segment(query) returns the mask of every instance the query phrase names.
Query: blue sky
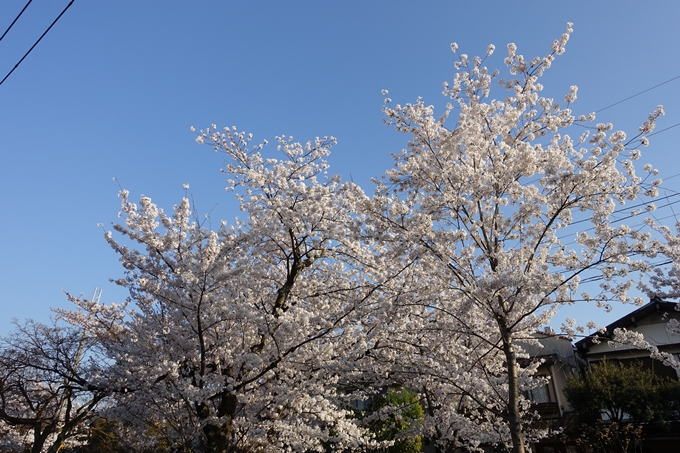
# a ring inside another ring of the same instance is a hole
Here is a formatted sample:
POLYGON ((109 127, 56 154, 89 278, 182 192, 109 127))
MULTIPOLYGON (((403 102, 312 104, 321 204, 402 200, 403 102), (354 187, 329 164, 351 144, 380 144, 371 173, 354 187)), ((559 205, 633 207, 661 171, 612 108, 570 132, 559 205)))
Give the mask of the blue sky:
MULTIPOLYGON (((452 78, 454 57, 448 45, 455 40, 461 53, 483 54, 491 42, 498 47, 488 66, 501 67, 507 42, 515 42, 524 56, 544 55, 572 20, 575 31, 564 55, 557 60, 544 79, 547 94, 561 98, 572 84, 580 86, 574 111, 588 114, 680 74, 680 1, 528 1, 524 2, 394 1, 324 1, 78 0, 0 89, 0 334, 9 329, 12 317, 48 319, 50 307, 69 307, 62 290, 90 295, 95 287, 103 288, 103 302, 124 300, 126 293, 107 281, 122 276, 122 269, 97 226, 117 221, 119 183, 136 197, 143 193, 168 210, 183 197, 182 185, 187 182, 200 212, 213 211, 213 217, 231 219, 236 215, 231 195, 224 192, 224 177, 219 171, 223 159, 205 146, 196 145, 189 126, 235 125, 262 139, 284 134, 303 141, 330 134, 339 139, 331 159, 332 171, 353 179, 371 193, 370 177, 381 175, 391 165, 390 153, 400 151, 408 139, 382 124, 382 88, 389 89, 393 102, 402 104, 423 96, 426 101, 442 108, 441 83, 452 78)), ((600 113, 597 120, 614 123, 616 127, 633 132, 658 103, 665 106, 667 115, 659 122, 657 130, 680 123, 680 83, 680 78, 600 113)), ((68 0, 35 0, 0 44, 0 81, 67 4, 68 0)), ((680 166, 677 154, 679 127, 655 135, 641 160, 659 166, 669 191, 680 190, 680 166)), ((582 319, 594 318, 603 325, 634 308, 624 306, 606 317, 580 306, 566 313, 582 319)), ((4 31, 27 0, 1 0, 0 31, 4 31)))

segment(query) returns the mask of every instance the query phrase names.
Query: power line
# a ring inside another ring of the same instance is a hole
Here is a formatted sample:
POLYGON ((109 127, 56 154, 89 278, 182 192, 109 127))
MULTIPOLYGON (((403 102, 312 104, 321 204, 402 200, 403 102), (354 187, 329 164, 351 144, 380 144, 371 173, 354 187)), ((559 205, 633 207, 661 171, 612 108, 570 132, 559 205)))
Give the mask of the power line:
POLYGON ((675 127, 680 126, 680 122, 660 130, 652 133, 648 135, 648 137, 652 136, 670 129, 675 127))
MULTIPOLYGON (((598 113, 631 99, 652 90, 661 86, 677 79, 680 79, 680 74, 667 80, 649 88, 639 92, 607 106, 595 111, 595 113, 598 113)), ((679 126, 680 126, 680 122, 670 126, 647 135, 649 137, 679 126)), ((591 128, 587 126, 577 123, 575 124, 581 127, 588 128, 591 128)))
POLYGON ((24 55, 19 61, 5 77, 0 82, 1 86, 5 81, 17 68, 30 53, 50 30, 63 15, 70 7, 73 4, 74 0, 71 0, 68 4, 38 39, 24 55))
MULTIPOLYGON (((650 200, 650 201, 639 203, 634 205, 624 206, 612 212, 612 215, 630 211, 643 206, 648 206, 656 200, 650 200)), ((663 200, 667 201, 668 203, 661 206, 657 206, 657 209, 660 209, 671 206, 680 202, 680 200, 670 201, 670 198, 680 196, 680 193, 676 192, 672 194, 657 198, 658 201, 663 200)), ((583 218, 585 219, 575 220, 569 223, 567 227, 575 225, 580 223, 589 222, 590 218, 583 218)), ((637 214, 630 214, 624 217, 612 220, 611 223, 622 221, 637 216, 637 214)), ((664 179, 668 179, 679 176, 680 174, 676 174, 664 179)), ((559 239, 563 239, 572 235, 568 235, 560 236, 559 239)), ((596 227, 592 227, 583 231, 589 231, 594 229, 596 227)))
MULTIPOLYGON (((657 210, 665 208, 671 208, 671 212, 673 212, 673 214, 662 217, 658 217, 652 216, 654 220, 658 222, 666 219, 673 218, 677 218, 677 216, 672 209, 672 206, 680 202, 680 200, 676 200, 665 205, 658 207, 657 210)), ((623 221, 638 216, 633 214, 617 219, 612 220, 610 223, 614 223, 623 221)), ((642 222, 632 225, 628 225, 632 228, 636 228, 644 226, 646 224, 644 220, 642 222)), ((574 234, 567 234, 557 237, 561 240, 574 236, 574 234)), ((589 228, 582 231, 584 232, 591 231, 597 228, 595 227, 591 227, 589 228)), ((563 245, 570 245, 575 243, 578 241, 574 240, 570 242, 563 245)))
POLYGON ((17 21, 33 0, 29 0, 27 4, 25 5, 21 11, 12 22, 6 30, 0 37, 0 42, 4 38, 17 21))
MULTIPOLYGON (((601 275, 594 275, 594 276, 583 278, 579 283, 581 284, 586 283, 590 283, 598 281, 604 280, 604 277, 601 275)), ((650 267, 655 268, 665 266, 674 263, 674 260, 666 260, 666 261, 654 263, 650 263, 650 267)))
POLYGON ((605 107, 596 111, 596 113, 598 113, 602 111, 626 101, 647 92, 672 81, 680 78, 680 75, 678 75, 674 77, 654 86, 639 92, 622 100, 619 101, 605 107))
MULTIPOLYGON (((655 202, 652 200, 648 202, 643 202, 635 205, 625 206, 616 210, 611 214, 615 214, 632 210, 632 209, 640 207, 650 205, 648 204, 655 202)), ((576 224, 590 221, 589 217, 584 219, 582 219, 570 222, 568 226, 571 226, 576 224)), ((674 194, 668 195, 664 197, 660 197, 659 199, 664 198, 668 199, 668 198, 680 195, 680 194, 676 193, 674 194)), ((616 219, 615 221, 619 221, 624 219, 616 219)), ((679 200, 671 203, 680 202, 679 200)), ((661 207, 669 206, 670 205, 665 205, 661 207)))

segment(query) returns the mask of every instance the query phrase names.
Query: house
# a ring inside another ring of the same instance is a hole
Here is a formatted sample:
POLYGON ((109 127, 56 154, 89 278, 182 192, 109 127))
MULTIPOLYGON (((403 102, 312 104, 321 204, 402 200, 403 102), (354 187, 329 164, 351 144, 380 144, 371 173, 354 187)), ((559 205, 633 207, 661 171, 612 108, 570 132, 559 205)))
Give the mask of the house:
MULTIPOLYGON (((667 328, 669 319, 680 320, 679 304, 662 300, 654 297, 650 302, 615 321, 607 326, 603 331, 593 334, 579 341, 575 345, 577 352, 591 365, 605 359, 625 364, 639 363, 645 369, 652 370, 657 377, 679 380, 680 371, 666 365, 660 361, 652 358, 648 350, 637 348, 631 345, 619 345, 615 347, 610 347, 609 342, 615 329, 621 328, 642 334, 645 340, 660 351, 671 354, 675 359, 680 361, 680 335, 671 331, 667 328)), ((651 427, 646 431, 642 451, 646 452, 665 453, 677 452, 680 441, 680 420, 666 420, 667 424, 664 429, 658 429, 651 427)))
MULTIPOLYGON (((564 392, 564 388, 569 378, 578 374, 582 366, 570 338, 555 334, 549 326, 544 331, 533 333, 535 341, 526 343, 519 341, 518 342, 530 358, 520 360, 520 364, 525 366, 532 362, 540 361, 536 374, 548 378, 545 385, 538 387, 526 392, 525 396, 532 401, 532 409, 540 415, 541 419, 538 423, 553 430, 562 430, 569 421, 571 417, 572 408, 564 392)), ((575 442, 567 441, 559 436, 544 439, 531 445, 531 451, 539 453, 577 453, 577 448, 575 442)))
MULTIPOLYGON (((608 325, 603 332, 598 332, 579 341, 574 345, 569 338, 556 334, 549 328, 533 333, 530 340, 517 342, 524 352, 523 358, 519 360, 521 366, 528 366, 539 361, 536 374, 547 378, 544 385, 529 390, 524 395, 533 402, 532 409, 540 415, 539 424, 555 430, 565 429, 561 433, 530 444, 531 451, 535 453, 577 453, 582 451, 577 444, 578 433, 574 431, 573 411, 564 391, 568 379, 580 373, 584 368, 605 358, 626 363, 633 361, 641 362, 644 367, 651 369, 658 375, 678 379, 677 371, 650 357, 649 351, 638 349, 628 345, 611 348, 608 343, 615 328, 622 328, 641 333, 645 339, 661 351, 671 353, 680 361, 680 335, 674 335, 666 329, 668 319, 680 319, 677 303, 663 301, 659 299, 652 299, 649 303, 608 325)), ((651 432, 646 438, 643 451, 659 453, 676 452, 680 441, 680 424, 674 421, 668 432, 651 432)), ((352 404, 355 409, 365 409, 369 400, 357 400, 352 404)), ((433 443, 426 443, 422 451, 429 452, 439 451, 433 443)), ((489 446, 484 451, 497 451, 489 446)), ((355 384, 354 389, 361 389, 362 385, 355 384)))
POLYGON ((531 362, 542 361, 537 370, 537 375, 548 378, 546 384, 528 391, 526 396, 533 402, 534 409, 538 412, 542 419, 549 419, 554 420, 561 419, 572 410, 563 391, 568 378, 576 374, 579 369, 578 361, 571 341, 566 337, 555 334, 549 327, 544 332, 535 332, 534 337, 537 342, 528 343, 518 342, 530 358, 520 360, 520 365, 527 365, 531 362))
MULTIPOLYGON (((538 374, 550 376, 549 384, 546 389, 538 389, 530 395, 536 409, 552 428, 562 428, 569 424, 571 408, 563 391, 569 376, 573 376, 577 370, 582 369, 604 359, 625 363, 638 362, 645 368, 653 370, 656 375, 678 380, 678 372, 659 361, 651 358, 648 350, 642 350, 630 345, 621 345, 615 348, 610 347, 608 340, 612 338, 615 329, 622 328, 642 334, 649 343, 657 347, 660 351, 669 353, 680 359, 680 336, 667 331, 667 323, 669 319, 680 319, 677 303, 663 301, 655 298, 645 305, 608 325, 603 331, 589 336, 577 342, 572 349, 571 343, 565 338, 553 335, 548 331, 538 337, 541 347, 534 350, 527 349, 530 357, 543 360, 543 364, 538 369, 538 374)), ((559 453, 579 451, 572 435, 560 438, 544 439, 532 445, 532 450, 537 453, 559 453)), ((644 451, 665 452, 675 452, 680 438, 676 434, 663 433, 649 433, 644 445, 644 451)))
POLYGON ((641 333, 648 342, 657 347, 660 351, 672 354, 676 359, 680 360, 680 336, 669 332, 667 328, 668 319, 675 319, 680 320, 680 311, 678 311, 678 303, 663 301, 658 298, 653 298, 650 302, 621 318, 606 326, 605 331, 596 333, 576 342, 575 346, 579 354, 590 364, 605 359, 619 361, 624 363, 639 362, 646 369, 652 369, 656 375, 668 377, 672 379, 678 379, 680 372, 650 357, 649 351, 639 349, 629 345, 621 345, 615 348, 610 347, 608 340, 612 338, 614 329, 621 328, 641 333))

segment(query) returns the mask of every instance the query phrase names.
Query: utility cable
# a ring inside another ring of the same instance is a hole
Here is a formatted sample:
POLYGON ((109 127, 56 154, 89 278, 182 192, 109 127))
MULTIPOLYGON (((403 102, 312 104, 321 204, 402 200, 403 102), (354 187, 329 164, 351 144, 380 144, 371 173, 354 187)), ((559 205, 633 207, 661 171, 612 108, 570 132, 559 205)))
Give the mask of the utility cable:
POLYGON ((624 99, 607 106, 596 111, 596 113, 603 111, 626 101, 647 92, 652 90, 658 87, 680 78, 680 74, 674 77, 665 81, 654 86, 639 92, 635 94, 624 99))
MULTIPOLYGON (((672 206, 680 202, 680 200, 677 200, 656 208, 658 210, 670 207, 673 213, 672 206)), ((656 222, 670 218, 677 218, 676 213, 662 217, 653 217, 656 222)), ((629 219, 638 216, 632 214, 618 219, 614 219, 609 223, 614 223, 629 219)), ((576 234, 566 234, 558 237, 559 240, 563 240, 574 236, 576 234)), ((630 225, 631 228, 636 228, 644 226, 645 222, 644 221, 634 225, 630 225)), ((590 227, 590 228, 583 230, 583 232, 592 231, 597 227, 590 227)), ((572 241, 563 245, 568 245, 575 244, 577 240, 572 241)))
MULTIPOLYGON (((635 205, 627 206, 614 211, 612 214, 615 214, 629 211, 632 209, 640 207, 649 205, 649 204, 654 202, 654 200, 650 200, 652 201, 640 203, 635 205)), ((589 217, 584 219, 576 220, 569 223, 567 226, 571 226, 577 224, 585 222, 589 222, 590 221, 589 217)), ((664 197, 659 197, 658 199, 668 198, 673 197, 680 195, 679 193, 673 193, 675 194, 668 195, 664 197)), ((612 221, 619 221, 623 219, 616 219, 612 221)), ((669 205, 665 205, 660 207, 665 207, 669 205)))
POLYGON ((660 133, 678 126, 680 126, 680 122, 660 130, 652 133, 647 136, 650 137, 652 136, 660 133))
MULTIPOLYGON (((616 102, 600 109, 595 111, 595 113, 598 113, 631 99, 654 89, 677 79, 680 79, 680 74, 667 80, 649 88, 616 102)), ((680 122, 660 130, 647 135, 649 137, 650 137, 678 126, 680 126, 680 122)), ((577 123, 576 125, 586 128, 591 128, 587 126, 577 123)))
POLYGON ((0 37, 0 42, 5 37, 10 30, 18 20, 33 0, 29 0, 26 5, 25 5, 21 11, 12 22, 6 30, 0 37))
POLYGON ((50 30, 63 15, 71 6, 75 0, 71 0, 61 13, 57 17, 50 25, 45 31, 24 55, 19 61, 5 77, 0 82, 1 86, 5 81, 17 68, 30 53, 50 30))

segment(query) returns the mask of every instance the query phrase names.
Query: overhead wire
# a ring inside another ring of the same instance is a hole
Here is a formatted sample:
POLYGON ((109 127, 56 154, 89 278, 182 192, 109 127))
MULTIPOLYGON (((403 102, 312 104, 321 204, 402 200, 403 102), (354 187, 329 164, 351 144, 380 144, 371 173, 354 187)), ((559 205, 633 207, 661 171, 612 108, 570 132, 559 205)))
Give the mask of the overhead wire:
MULTIPOLYGON (((598 113, 645 93, 675 80, 680 79, 680 74, 663 82, 646 89, 600 109, 595 111, 598 113)), ((669 208, 673 214, 656 220, 661 220, 672 217, 677 218, 673 210, 673 206, 680 201, 680 200, 670 201, 670 198, 680 195, 680 193, 672 191, 676 193, 662 197, 668 203, 656 209, 669 208)), ((581 280, 579 284, 586 284, 593 283, 604 280, 604 275, 592 275, 581 280)), ((649 264, 652 268, 656 268, 673 264, 675 260, 670 259, 649 264)), ((650 137, 674 128, 680 126, 679 122, 665 128, 646 135, 650 137)), ((641 203, 633 206, 629 206, 613 212, 617 213, 630 210, 632 208, 641 207, 650 203, 641 203)), ((590 220, 588 219, 583 219, 570 222, 569 226, 590 220)), ((613 222, 621 221, 635 216, 631 214, 622 218, 613 220, 613 222)), ((663 179, 667 180, 679 176, 679 173, 663 179)), ((562 240, 569 235, 560 237, 562 240)), ((577 124, 586 128, 588 126, 577 124)))
MULTIPOLYGON (((655 209, 659 210, 665 208, 671 207, 671 211, 673 205, 680 203, 680 200, 668 201, 666 205, 659 206, 655 209)), ((630 218, 636 217, 643 213, 637 214, 632 214, 632 213, 624 217, 612 220, 611 223, 621 222, 630 218)), ((666 217, 655 218, 656 221, 664 220, 666 219, 675 217, 675 215, 664 216, 666 217)), ((573 236, 573 234, 566 234, 558 237, 561 240, 566 239, 573 236)), ((571 223, 567 226, 571 226, 576 223, 586 222, 591 219, 583 219, 571 223)), ((642 226, 646 223, 644 222, 634 225, 629 225, 632 227, 638 227, 642 226)), ((597 228, 593 226, 582 231, 584 232, 591 231, 597 228)), ((667 199, 673 196, 677 196, 679 194, 672 194, 662 198, 667 199)), ((565 244, 565 245, 569 245, 577 242, 575 240, 565 244)), ((648 205, 651 203, 643 203, 640 205, 648 205)))
MULTIPOLYGON (((616 210, 611 214, 623 213, 621 212, 626 212, 632 209, 648 205, 654 201, 649 202, 645 202, 634 205, 628 206, 616 210)), ((568 226, 571 226, 576 224, 590 221, 589 217, 584 219, 582 219, 570 222, 568 226)), ((658 199, 675 197, 680 195, 680 193, 673 193, 675 194, 667 195, 665 197, 661 197, 658 199)), ((616 219, 613 221, 619 221, 623 219, 616 219)), ((661 207, 668 206, 665 205, 661 207)))
MULTIPOLYGON (((627 213, 627 215, 620 218, 616 218, 611 221, 613 223, 622 221, 637 216, 643 213, 635 214, 631 211, 637 208, 649 206, 649 205, 655 201, 651 200, 648 202, 644 202, 633 205, 625 206, 614 211, 611 213, 614 214, 627 213)), ((671 198, 680 196, 680 192, 672 191, 673 193, 660 197, 655 200, 662 201, 660 200, 666 201, 666 204, 656 207, 656 210, 658 210, 672 206, 680 202, 680 200, 670 200, 671 198)), ((589 217, 572 221, 565 227, 570 227, 574 225, 590 221, 589 217)), ((567 234, 557 237, 560 239, 564 239, 573 235, 571 234, 567 234)), ((669 179, 680 176, 680 173, 671 176, 664 179, 669 179)), ((583 231, 589 231, 595 229, 595 227, 591 227, 583 231)))
MULTIPOLYGON (((675 80, 680 79, 680 74, 665 81, 606 106, 596 111, 598 113, 645 93, 675 80)), ((680 195, 677 191, 674 194, 663 197, 668 203, 657 208, 670 208, 673 213, 672 206, 680 202, 680 200, 669 201, 670 198, 680 195)), ((580 283, 591 283, 605 279, 602 275, 595 275, 583 279, 580 283)), ((680 126, 680 122, 646 135, 650 137, 671 129, 680 126)), ((673 260, 668 260, 649 264, 653 268, 665 266, 674 262, 673 260)), ((619 210, 615 210, 614 213, 618 213, 642 206, 649 205, 647 202, 632 206, 628 206, 619 210)), ((613 220, 613 222, 618 222, 635 216, 634 214, 630 214, 622 218, 613 220)), ((584 219, 570 222, 568 226, 571 226, 575 224, 588 221, 590 219, 584 219)), ((676 174, 666 178, 666 180, 679 176, 680 174, 676 174)), ((675 217, 675 212, 673 215, 661 218, 675 217)), ((563 239, 569 236, 563 236, 559 239, 563 239)), ((588 126, 576 124, 587 128, 588 126)))
MULTIPOLYGON (((596 276, 587 277, 583 279, 579 282, 581 284, 586 283, 590 283, 598 281, 604 280, 604 276, 600 275, 594 275, 596 276)), ((669 264, 671 264, 675 261, 671 260, 661 261, 663 262, 650 263, 649 265, 650 267, 655 268, 668 265, 669 264)))
POLYGON ((660 130, 652 133, 647 136, 649 137, 655 135, 673 128, 679 126, 680 126, 680 122, 675 124, 660 130))
MULTIPOLYGON (((659 87, 675 80, 680 79, 680 74, 665 81, 632 95, 625 98, 600 109, 596 110, 595 113, 598 113, 638 96, 659 87)), ((680 122, 672 125, 665 128, 649 134, 646 137, 650 137, 666 131, 673 128, 680 126, 680 122)), ((576 123, 579 127, 589 128, 591 127, 581 124, 576 123)))
POLYGON ((68 4, 46 30, 23 56, 19 61, 0 82, 1 86, 7 79, 18 67, 37 45, 71 6, 75 0, 71 0, 68 4))
POLYGON ((667 80, 649 88, 639 92, 633 95, 621 100, 600 109, 595 111, 598 113, 605 110, 638 96, 670 82, 677 79, 680 79, 680 75, 671 78, 667 80))
POLYGON ((29 0, 20 12, 5 31, 0 38, 0 42, 4 38, 18 20, 33 0, 29 0))
MULTIPOLYGON (((612 107, 652 90, 675 80, 680 79, 680 75, 677 75, 658 84, 611 104, 596 111, 598 113, 612 107)), ((679 126, 680 126, 680 122, 646 135, 649 137, 679 126)), ((649 205, 649 203, 642 203, 637 205, 631 206, 614 211, 616 213, 629 210, 629 209, 645 205, 649 205)), ((635 216, 634 213, 622 218, 614 220, 614 222, 621 221, 635 216)), ((590 219, 580 219, 582 220, 572 221, 569 226, 587 221, 590 219)), ((672 210, 672 205, 676 204, 679 201, 673 201, 659 208, 670 207, 672 210)), ((679 173, 663 179, 667 180, 679 176, 679 173)), ((671 197, 679 195, 677 193, 663 197, 667 200, 671 197)), ((568 236, 562 236, 562 240, 568 236)))

